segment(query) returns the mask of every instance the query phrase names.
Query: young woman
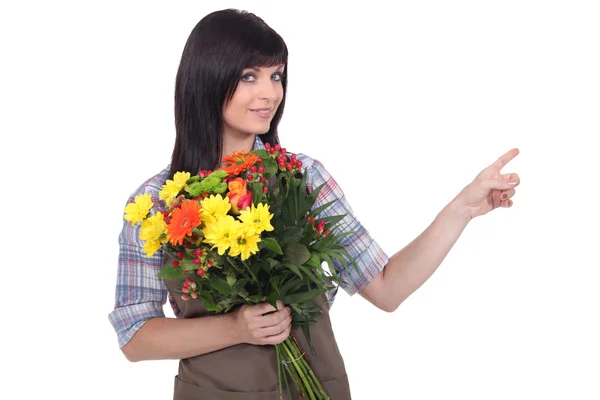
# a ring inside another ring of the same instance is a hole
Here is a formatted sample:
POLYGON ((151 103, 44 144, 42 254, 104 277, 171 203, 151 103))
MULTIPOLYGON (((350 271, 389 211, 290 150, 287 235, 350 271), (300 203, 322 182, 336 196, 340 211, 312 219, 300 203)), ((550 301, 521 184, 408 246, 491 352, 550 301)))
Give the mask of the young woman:
MULTIPOLYGON (((134 227, 124 219, 120 240, 120 253, 115 308, 108 316, 116 331, 121 349, 129 361, 160 359, 180 359, 179 372, 175 379, 175 399, 279 399, 274 349, 273 345, 283 342, 292 330, 289 309, 279 302, 277 311, 267 303, 243 307, 224 315, 212 315, 203 308, 200 301, 184 301, 170 294, 175 289, 170 282, 162 280, 156 276, 166 258, 160 250, 151 258, 146 257, 139 236, 139 223, 134 227), (168 298, 177 318, 165 318, 162 308, 168 298)), ((222 156, 233 152, 279 145, 277 126, 283 115, 286 93, 288 52, 284 40, 263 21, 253 14, 235 10, 222 10, 205 16, 191 32, 183 52, 176 80, 175 99, 176 138, 170 166, 146 181, 131 195, 129 202, 142 193, 150 193, 156 210, 165 209, 158 196, 161 186, 177 171, 212 170, 221 166, 222 156)), ((519 152, 513 149, 486 168, 443 209, 429 227, 411 243, 389 258, 355 217, 340 188, 319 161, 302 154, 296 154, 309 173, 310 188, 325 184, 314 207, 336 198, 341 200, 328 213, 345 215, 345 229, 357 232, 346 238, 349 252, 358 264, 360 273, 354 271, 349 275, 340 269, 344 289, 351 295, 358 293, 381 310, 392 312, 433 274, 471 219, 499 207, 510 207, 519 181, 517 174, 501 174, 500 170, 519 152)), ((328 311, 335 298, 329 295, 324 300, 323 313, 310 331, 317 356, 307 352, 306 356, 333 400, 351 399, 348 378, 331 327, 328 311)), ((300 330, 296 336, 303 348, 308 347, 300 330)))

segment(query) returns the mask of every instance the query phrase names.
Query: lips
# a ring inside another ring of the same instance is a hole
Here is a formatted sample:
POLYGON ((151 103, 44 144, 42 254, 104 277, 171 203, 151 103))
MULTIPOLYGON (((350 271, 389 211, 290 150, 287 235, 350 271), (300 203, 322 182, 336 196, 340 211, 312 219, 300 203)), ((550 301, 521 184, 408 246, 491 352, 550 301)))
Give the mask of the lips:
POLYGON ((274 108, 266 107, 264 108, 250 109, 250 113, 251 112, 255 115, 261 118, 267 119, 271 117, 273 109, 274 108))

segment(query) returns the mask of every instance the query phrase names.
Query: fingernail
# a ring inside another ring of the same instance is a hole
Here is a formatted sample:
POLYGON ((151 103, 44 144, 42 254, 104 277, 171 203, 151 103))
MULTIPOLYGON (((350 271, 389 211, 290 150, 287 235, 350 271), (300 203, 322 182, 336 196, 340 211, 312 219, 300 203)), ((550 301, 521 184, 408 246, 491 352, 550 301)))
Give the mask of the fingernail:
POLYGON ((517 181, 513 180, 509 181, 508 180, 508 185, 513 186, 517 184, 517 181))
POLYGON ((501 195, 501 200, 506 200, 507 196, 508 195, 504 193, 504 194, 501 195))

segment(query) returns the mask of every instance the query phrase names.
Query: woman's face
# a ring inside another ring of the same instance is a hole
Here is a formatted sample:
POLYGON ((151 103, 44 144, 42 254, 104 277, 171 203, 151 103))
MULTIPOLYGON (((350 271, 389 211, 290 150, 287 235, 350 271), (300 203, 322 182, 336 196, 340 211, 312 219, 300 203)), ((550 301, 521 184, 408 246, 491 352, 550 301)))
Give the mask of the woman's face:
POLYGON ((244 70, 232 99, 224 106, 224 135, 235 137, 265 133, 269 130, 271 121, 283 97, 282 75, 284 71, 284 65, 270 67, 248 68, 244 70))

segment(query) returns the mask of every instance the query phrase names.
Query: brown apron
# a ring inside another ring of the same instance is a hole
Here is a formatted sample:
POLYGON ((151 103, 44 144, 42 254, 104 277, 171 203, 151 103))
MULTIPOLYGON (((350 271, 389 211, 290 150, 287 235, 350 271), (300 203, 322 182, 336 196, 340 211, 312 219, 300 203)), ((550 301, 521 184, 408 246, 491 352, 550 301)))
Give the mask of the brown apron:
MULTIPOLYGON (((178 374, 175 378, 174 400, 280 400, 275 346, 271 345, 240 344, 205 354, 180 360, 178 374)), ((329 304, 325 293, 313 300, 317 304, 321 304, 322 313, 310 327, 311 339, 317 355, 312 353, 301 327, 292 328, 292 333, 305 353, 305 357, 328 394, 331 400, 351 400, 350 389, 346 370, 333 333, 329 316, 329 304)), ((177 281, 163 280, 182 313, 181 318, 198 318, 216 314, 205 309, 200 299, 189 300, 185 301, 181 299, 181 288, 177 281)), ((292 400, 300 399, 289 376, 288 378, 292 400)), ((283 399, 289 400, 285 383, 283 382, 283 399)), ((173 259, 164 253, 163 263, 170 263, 173 259)))

